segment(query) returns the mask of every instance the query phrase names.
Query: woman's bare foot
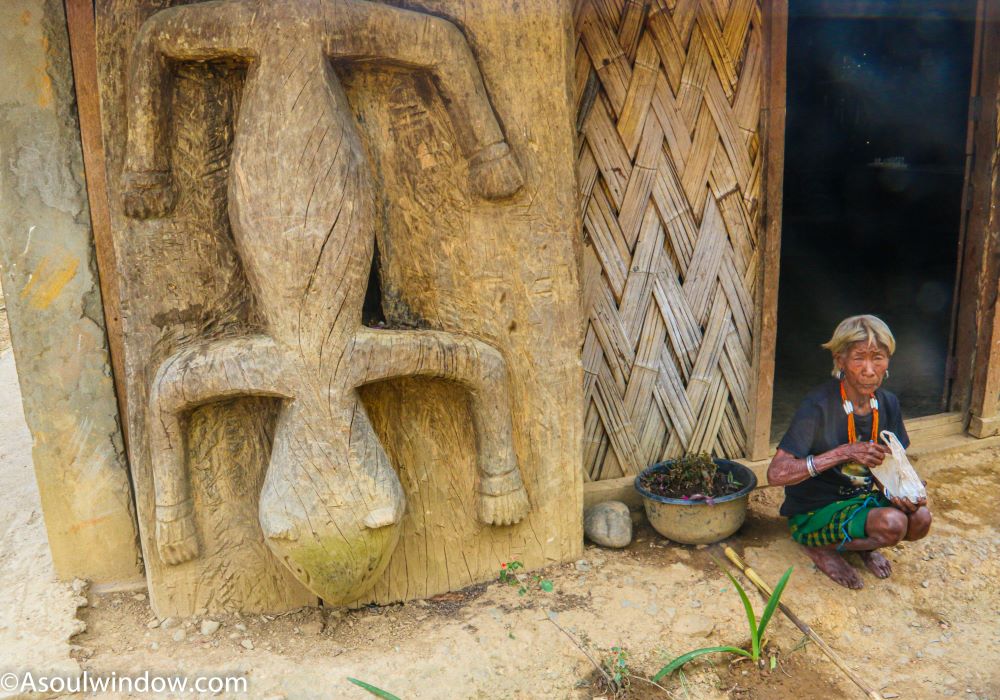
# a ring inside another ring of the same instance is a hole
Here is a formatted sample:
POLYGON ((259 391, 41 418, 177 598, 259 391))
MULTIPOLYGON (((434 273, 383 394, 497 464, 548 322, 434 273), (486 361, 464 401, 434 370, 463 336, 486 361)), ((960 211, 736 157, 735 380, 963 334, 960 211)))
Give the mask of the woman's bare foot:
POLYGON ((827 549, 803 546, 804 550, 820 570, 837 583, 851 589, 861 589, 864 584, 859 574, 838 552, 827 549))
POLYGON ((891 565, 885 556, 876 551, 861 551, 859 554, 866 567, 877 577, 881 579, 888 578, 891 574, 891 565))

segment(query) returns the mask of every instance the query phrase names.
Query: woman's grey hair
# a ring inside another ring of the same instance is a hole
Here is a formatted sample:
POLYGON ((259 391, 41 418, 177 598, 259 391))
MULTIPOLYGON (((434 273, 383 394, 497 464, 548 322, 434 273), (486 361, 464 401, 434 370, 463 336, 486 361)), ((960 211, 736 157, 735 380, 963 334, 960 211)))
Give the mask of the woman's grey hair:
POLYGON ((884 321, 873 315, 859 315, 845 318, 836 328, 830 340, 820 346, 831 351, 833 358, 832 376, 839 377, 839 370, 836 360, 837 356, 846 352, 853 343, 865 341, 870 345, 884 346, 890 356, 895 352, 896 342, 892 332, 884 321))

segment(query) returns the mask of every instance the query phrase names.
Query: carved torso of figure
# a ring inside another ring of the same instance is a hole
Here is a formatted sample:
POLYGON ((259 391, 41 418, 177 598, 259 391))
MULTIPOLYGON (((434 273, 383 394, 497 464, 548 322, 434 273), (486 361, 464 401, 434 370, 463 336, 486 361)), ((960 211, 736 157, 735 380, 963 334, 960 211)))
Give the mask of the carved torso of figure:
POLYGON ((478 516, 484 523, 502 525, 519 521, 529 507, 513 450, 505 364, 496 349, 470 338, 432 331, 374 331, 361 326, 361 312, 374 248, 376 185, 347 99, 329 60, 383 60, 432 73, 445 97, 458 140, 470 161, 473 188, 482 196, 505 197, 520 188, 520 175, 491 108, 470 50, 454 25, 434 17, 358 0, 264 3, 226 0, 174 8, 154 15, 141 29, 133 55, 125 202, 129 215, 144 219, 169 213, 173 198, 165 135, 167 61, 237 58, 249 64, 235 137, 228 198, 233 237, 266 323, 266 335, 210 342, 183 349, 161 364, 149 396, 149 448, 156 490, 157 548, 165 563, 176 564, 197 556, 198 546, 184 466, 182 413, 199 404, 245 393, 284 398, 259 506, 260 521, 269 546, 305 585, 329 602, 350 602, 366 590, 385 567, 396 541, 404 506, 403 491, 354 389, 360 385, 399 376, 431 376, 456 381, 469 389, 479 448, 478 516))

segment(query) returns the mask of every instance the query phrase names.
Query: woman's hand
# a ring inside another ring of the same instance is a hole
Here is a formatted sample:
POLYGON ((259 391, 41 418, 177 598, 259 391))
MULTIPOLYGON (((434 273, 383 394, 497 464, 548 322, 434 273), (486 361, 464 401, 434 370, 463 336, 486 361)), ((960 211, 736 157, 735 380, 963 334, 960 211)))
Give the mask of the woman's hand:
POLYGON ((926 505, 927 501, 926 497, 919 497, 916 503, 914 503, 908 499, 890 496, 889 499, 894 506, 905 513, 910 514, 916 512, 921 507, 926 505))
POLYGON ((859 442, 855 443, 845 444, 837 448, 838 453, 838 457, 842 457, 841 463, 848 462, 857 462, 869 468, 879 466, 890 452, 888 447, 879 443, 859 442))

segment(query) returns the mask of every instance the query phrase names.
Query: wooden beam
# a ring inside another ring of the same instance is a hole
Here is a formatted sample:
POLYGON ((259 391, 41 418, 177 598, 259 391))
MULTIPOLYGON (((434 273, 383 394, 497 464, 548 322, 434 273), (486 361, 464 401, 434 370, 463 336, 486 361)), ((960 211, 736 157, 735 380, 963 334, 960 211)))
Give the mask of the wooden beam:
MULTIPOLYGON (((986 289, 982 291, 993 299, 991 304, 987 301, 984 305, 987 309, 981 330, 973 383, 973 391, 969 431, 973 436, 981 438, 1000 434, 1000 299, 998 295, 998 275, 997 252, 1000 248, 997 243, 998 223, 994 218, 990 226, 990 247, 993 252, 987 256, 990 261, 984 276, 986 289)), ((993 212, 1000 205, 998 191, 994 190, 993 212)), ((994 171, 994 188, 1000 187, 1000 172, 994 171)))
POLYGON ((977 0, 976 17, 969 93, 964 160, 962 199, 960 207, 960 218, 951 309, 947 356, 941 410, 947 410, 955 405, 952 400, 957 382, 956 346, 959 326, 961 288, 965 249, 973 189, 973 172, 977 126, 981 106, 980 87, 980 74, 982 69, 983 39, 985 28, 985 0, 977 0))
POLYGON ((764 1, 765 80, 764 103, 761 115, 765 163, 763 179, 763 209, 761 240, 762 259, 756 293, 757 317, 755 321, 752 377, 756 377, 756 385, 751 396, 751 424, 748 428, 747 452, 751 459, 763 459, 769 452, 775 361, 774 349, 776 339, 783 190, 784 146, 786 102, 786 69, 788 10, 787 0, 764 1))
POLYGON ((96 55, 96 35, 92 0, 65 0, 65 4, 82 145, 87 193, 111 364, 120 417, 119 422, 128 455, 128 420, 119 290, 116 261, 111 229, 101 117, 96 55))
POLYGON ((1000 0, 985 0, 982 4, 982 14, 977 20, 977 31, 981 31, 981 52, 974 57, 974 72, 977 78, 972 95, 979 107, 973 142, 973 166, 967 187, 971 189, 971 206, 967 216, 960 249, 960 278, 957 283, 958 307, 954 345, 956 373, 950 399, 950 409, 967 413, 973 410, 976 402, 980 410, 984 407, 986 372, 990 362, 990 340, 993 334, 992 324, 996 276, 995 261, 990 260, 990 238, 996 236, 998 223, 990 210, 994 203, 995 171, 994 157, 998 144, 997 119, 997 92, 1000 75, 1000 0))

